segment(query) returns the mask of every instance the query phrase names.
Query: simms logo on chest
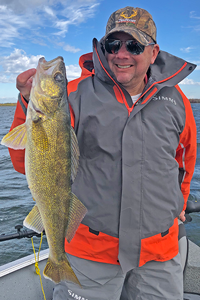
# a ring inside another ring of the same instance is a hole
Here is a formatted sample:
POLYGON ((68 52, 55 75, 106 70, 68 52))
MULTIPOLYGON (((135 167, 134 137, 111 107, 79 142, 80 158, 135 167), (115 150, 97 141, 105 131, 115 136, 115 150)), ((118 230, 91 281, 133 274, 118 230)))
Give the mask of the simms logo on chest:
POLYGON ((79 300, 88 300, 88 299, 83 297, 76 294, 70 290, 68 290, 69 295, 74 299, 79 300))
POLYGON ((175 105, 176 105, 176 101, 173 99, 168 97, 162 96, 156 96, 152 98, 152 100, 157 101, 168 101, 174 104, 175 105))

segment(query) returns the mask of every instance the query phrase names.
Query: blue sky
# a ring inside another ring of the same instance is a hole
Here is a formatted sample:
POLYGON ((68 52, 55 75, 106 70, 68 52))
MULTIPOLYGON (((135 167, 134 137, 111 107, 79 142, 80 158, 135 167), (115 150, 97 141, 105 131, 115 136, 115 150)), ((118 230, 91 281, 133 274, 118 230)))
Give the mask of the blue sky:
POLYGON ((16 102, 18 91, 15 86, 16 78, 18 74, 32 67, 36 67, 39 57, 45 56, 46 60, 50 60, 58 56, 63 56, 66 66, 68 81, 78 77, 80 73, 80 69, 78 64, 80 55, 92 51, 92 40, 95 36, 98 40, 104 35, 107 21, 111 13, 120 8, 127 6, 141 7, 149 11, 152 15, 157 27, 157 39, 161 49, 171 53, 193 63, 197 64, 196 70, 186 79, 181 82, 180 86, 188 98, 200 98, 200 0, 170 0, 166 1, 156 0, 152 1, 142 0, 139 1, 100 0, 11 0, 0 0, 0 103, 12 102, 16 102))

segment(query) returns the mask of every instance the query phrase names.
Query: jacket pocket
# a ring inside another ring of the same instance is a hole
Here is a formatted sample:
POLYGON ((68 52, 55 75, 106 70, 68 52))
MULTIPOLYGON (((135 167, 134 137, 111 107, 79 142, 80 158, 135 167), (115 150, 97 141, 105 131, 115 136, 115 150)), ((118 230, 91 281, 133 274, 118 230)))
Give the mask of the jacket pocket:
POLYGON ((179 250, 178 241, 178 219, 176 218, 173 225, 166 231, 162 233, 160 233, 151 237, 145 238, 141 240, 141 248, 139 265, 140 267, 149 261, 166 261, 171 259, 177 255, 179 250))

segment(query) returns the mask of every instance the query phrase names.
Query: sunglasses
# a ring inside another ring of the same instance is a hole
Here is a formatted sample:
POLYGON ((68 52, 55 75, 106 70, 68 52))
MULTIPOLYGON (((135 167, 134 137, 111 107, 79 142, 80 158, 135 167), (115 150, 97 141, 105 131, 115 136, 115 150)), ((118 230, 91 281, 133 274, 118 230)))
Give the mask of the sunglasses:
MULTIPOLYGON (((139 55, 143 53, 144 52, 145 46, 141 44, 135 40, 131 40, 123 41, 115 39, 111 39, 109 38, 105 40, 105 48, 108 53, 113 54, 117 54, 117 53, 124 43, 125 43, 127 51, 134 55, 139 55)), ((151 42, 153 43, 149 43, 148 45, 154 45, 155 43, 151 42)))

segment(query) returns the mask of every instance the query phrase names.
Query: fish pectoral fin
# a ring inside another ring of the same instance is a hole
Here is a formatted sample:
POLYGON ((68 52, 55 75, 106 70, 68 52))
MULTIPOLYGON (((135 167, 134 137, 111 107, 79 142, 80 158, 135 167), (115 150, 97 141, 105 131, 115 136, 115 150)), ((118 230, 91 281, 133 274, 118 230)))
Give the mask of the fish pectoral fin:
POLYGON ((73 183, 76 177, 78 169, 79 163, 79 157, 80 155, 78 143, 76 135, 74 130, 71 126, 71 177, 72 183, 73 183))
POLYGON ((68 223, 66 231, 66 238, 69 243, 71 243, 70 242, 74 236, 82 220, 87 212, 87 209, 77 197, 72 192, 72 198, 70 202, 69 214, 68 223))
POLYGON ((14 129, 4 136, 1 142, 1 144, 13 149, 17 150, 24 149, 25 149, 27 138, 27 128, 25 123, 14 128, 14 129))
POLYGON ((41 215, 37 206, 38 205, 35 205, 29 214, 28 214, 23 223, 24 226, 30 229, 36 231, 34 232, 40 233, 44 230, 44 226, 42 220, 41 215))

